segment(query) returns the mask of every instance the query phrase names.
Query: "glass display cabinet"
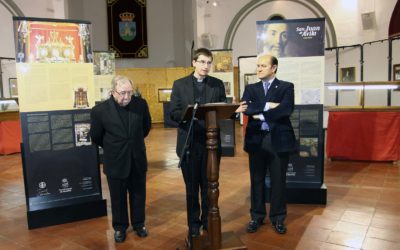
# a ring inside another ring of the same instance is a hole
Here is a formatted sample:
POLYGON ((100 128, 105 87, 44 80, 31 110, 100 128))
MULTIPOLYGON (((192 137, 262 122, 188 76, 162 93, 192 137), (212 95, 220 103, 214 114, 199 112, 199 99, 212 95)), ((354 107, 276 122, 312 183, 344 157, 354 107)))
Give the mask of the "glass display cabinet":
POLYGON ((335 82, 331 83, 325 83, 325 88, 324 90, 325 94, 324 105, 327 110, 337 109, 341 110, 346 109, 400 109, 400 81, 376 81, 372 82, 345 82, 339 83, 335 82))

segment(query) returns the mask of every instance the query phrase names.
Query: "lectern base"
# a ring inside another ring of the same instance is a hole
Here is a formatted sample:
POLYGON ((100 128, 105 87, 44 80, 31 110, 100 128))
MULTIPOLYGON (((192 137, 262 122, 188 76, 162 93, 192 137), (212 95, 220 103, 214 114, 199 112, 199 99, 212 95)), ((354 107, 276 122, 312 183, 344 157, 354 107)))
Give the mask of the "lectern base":
MULTIPOLYGON (((248 248, 243 244, 239 238, 234 232, 230 231, 228 232, 223 232, 221 236, 222 240, 221 244, 221 248, 217 248, 215 249, 228 250, 243 250, 248 248)), ((213 250, 216 248, 212 248, 209 244, 208 240, 208 236, 207 234, 197 237, 193 237, 192 239, 192 243, 193 245, 191 247, 189 239, 186 239, 186 243, 187 249, 196 250, 213 250)))

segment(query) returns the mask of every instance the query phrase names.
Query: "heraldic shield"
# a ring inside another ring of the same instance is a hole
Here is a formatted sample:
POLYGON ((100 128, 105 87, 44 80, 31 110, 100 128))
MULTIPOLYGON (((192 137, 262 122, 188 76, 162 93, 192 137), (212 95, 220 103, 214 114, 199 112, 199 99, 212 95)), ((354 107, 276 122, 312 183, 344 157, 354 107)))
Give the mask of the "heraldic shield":
POLYGON ((136 36, 136 22, 130 21, 120 21, 119 24, 119 34, 122 39, 126 41, 132 41, 136 36))

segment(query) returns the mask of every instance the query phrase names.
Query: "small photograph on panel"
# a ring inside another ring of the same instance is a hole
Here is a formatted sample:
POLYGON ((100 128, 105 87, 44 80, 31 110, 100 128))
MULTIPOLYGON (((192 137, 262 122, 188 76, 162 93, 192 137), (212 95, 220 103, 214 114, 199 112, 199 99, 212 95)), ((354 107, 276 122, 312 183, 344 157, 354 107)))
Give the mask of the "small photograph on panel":
POLYGON ((84 88, 79 88, 72 90, 75 92, 73 93, 74 99, 74 103, 73 108, 81 109, 84 108, 88 108, 89 106, 88 98, 87 94, 87 90, 84 88))
POLYGON ((76 124, 75 125, 75 144, 77 147, 91 145, 91 140, 89 130, 90 132, 90 123, 78 123, 76 124))
POLYGON ((299 153, 300 157, 318 157, 318 138, 300 138, 300 142, 299 153))

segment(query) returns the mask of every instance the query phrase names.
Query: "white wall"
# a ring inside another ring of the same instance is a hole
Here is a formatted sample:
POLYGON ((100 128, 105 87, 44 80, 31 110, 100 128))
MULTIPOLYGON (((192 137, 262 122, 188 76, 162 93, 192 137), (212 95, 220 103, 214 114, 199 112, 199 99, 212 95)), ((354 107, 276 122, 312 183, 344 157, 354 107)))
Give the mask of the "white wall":
MULTIPOLYGON (((168 67, 185 66, 189 65, 190 59, 190 47, 193 35, 192 12, 191 2, 186 0, 147 0, 147 24, 148 36, 149 58, 137 59, 116 59, 116 68, 129 68, 136 67, 140 68, 155 67, 168 67)), ((92 0, 68 0, 68 18, 73 19, 82 19, 91 21, 93 34, 93 50, 108 50, 107 15, 107 8, 106 1, 92 0)))
MULTIPOLYGON (((250 0, 218 0, 219 6, 215 7, 211 5, 213 0, 197 0, 147 0, 147 12, 149 55, 149 59, 125 59, 117 60, 117 67, 163 67, 190 66, 190 48, 193 39, 196 44, 195 48, 202 46, 199 40, 200 35, 204 33, 210 33, 214 39, 214 49, 219 49, 223 47, 224 39, 230 23, 235 16, 250 0)), ((388 26, 393 9, 397 0, 387 0, 383 1, 373 0, 316 0, 327 12, 333 21, 337 36, 338 45, 350 45, 374 40, 387 38, 388 26), (361 13, 375 11, 377 26, 371 30, 362 30, 361 13)), ((13 0, 26 16, 52 18, 63 18, 87 20, 92 22, 93 32, 93 49, 98 50, 107 50, 107 27, 106 0, 37 0, 33 1, 21 0, 13 0)), ((309 10, 294 1, 287 1, 272 1, 262 5, 247 16, 240 25, 233 41, 234 64, 237 64, 236 56, 254 55, 256 50, 255 41, 255 20, 265 20, 273 14, 282 14, 286 19, 316 17, 309 10)), ((365 80, 387 80, 387 50, 373 46, 366 50, 365 61, 365 80), (373 62, 369 62, 370 59, 380 58, 373 62)), ((0 31, 2 35, 0 50, 0 57, 14 57, 14 43, 11 14, 0 4, 0 31)), ((359 57, 357 53, 354 57, 353 52, 341 51, 340 66, 359 66, 359 57)), ((327 51, 326 64, 326 81, 335 81, 335 56, 327 51)), ((393 64, 400 63, 400 42, 395 41, 393 45, 393 64)))
MULTIPOLYGON (((324 9, 328 14, 333 22, 337 37, 337 46, 357 44, 375 40, 384 39, 388 38, 388 28, 391 15, 397 0, 387 0, 383 1, 373 0, 316 0, 324 9), (371 30, 362 30, 361 14, 366 12, 375 12, 376 20, 376 27, 371 30)), ((256 36, 255 21, 268 19, 272 14, 281 14, 287 19, 310 18, 316 17, 311 11, 295 1, 271 1, 261 5, 256 9, 249 13, 240 25, 234 38, 232 49, 233 49, 234 57, 252 55, 256 55, 256 36)), ((214 7, 211 0, 206 5, 206 0, 196 0, 198 17, 197 24, 197 32, 196 36, 197 44, 202 45, 199 38, 202 33, 211 33, 214 38, 215 45, 212 49, 222 49, 226 33, 234 17, 244 6, 253 1, 249 0, 217 0, 220 6, 214 7)), ((303 0, 302 2, 309 3, 310 1, 303 0)), ((234 63, 238 63, 235 58, 234 63)))

